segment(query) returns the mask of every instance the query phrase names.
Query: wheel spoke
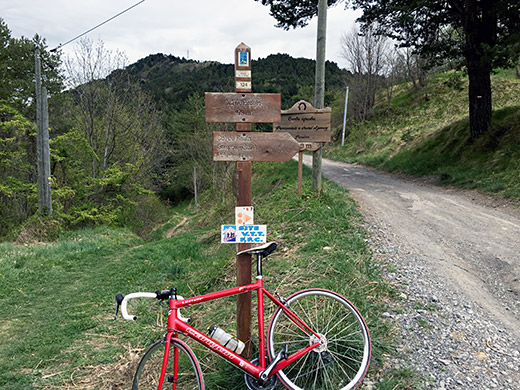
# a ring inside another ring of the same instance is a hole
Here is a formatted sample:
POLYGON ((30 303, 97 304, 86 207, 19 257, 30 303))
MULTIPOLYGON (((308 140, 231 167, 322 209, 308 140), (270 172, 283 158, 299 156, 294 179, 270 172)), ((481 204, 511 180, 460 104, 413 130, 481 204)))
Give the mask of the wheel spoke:
MULTIPOLYGON (((296 315, 300 318, 322 339, 322 343, 302 357, 278 373, 281 380, 291 389, 337 389, 350 390, 355 388, 361 380, 368 366, 370 349, 368 332, 365 324, 358 312, 347 300, 334 293, 323 290, 307 290, 295 294, 289 298, 286 305, 296 315)), ((288 345, 293 353, 314 343, 315 337, 304 334, 292 320, 279 309, 275 313, 269 329, 269 341, 268 346, 272 357, 284 345, 288 345)))

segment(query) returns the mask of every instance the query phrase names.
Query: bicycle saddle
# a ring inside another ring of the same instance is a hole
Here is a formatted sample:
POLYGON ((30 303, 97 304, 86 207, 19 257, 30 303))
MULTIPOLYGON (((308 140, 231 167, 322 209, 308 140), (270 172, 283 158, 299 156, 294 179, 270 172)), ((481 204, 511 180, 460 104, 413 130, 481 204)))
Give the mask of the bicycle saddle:
POLYGON ((262 257, 266 257, 270 254, 277 248, 277 244, 274 242, 268 242, 268 243, 238 252, 237 255, 246 254, 246 253, 251 254, 261 254, 262 257))

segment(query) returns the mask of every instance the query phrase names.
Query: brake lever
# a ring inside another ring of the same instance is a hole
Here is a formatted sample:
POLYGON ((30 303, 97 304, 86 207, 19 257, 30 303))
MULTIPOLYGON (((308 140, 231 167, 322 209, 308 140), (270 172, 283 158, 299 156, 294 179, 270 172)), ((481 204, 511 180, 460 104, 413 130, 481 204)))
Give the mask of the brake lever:
POLYGON ((117 317, 121 303, 123 302, 124 296, 120 293, 118 294, 117 294, 115 298, 116 300, 116 307, 114 321, 118 318, 117 317))

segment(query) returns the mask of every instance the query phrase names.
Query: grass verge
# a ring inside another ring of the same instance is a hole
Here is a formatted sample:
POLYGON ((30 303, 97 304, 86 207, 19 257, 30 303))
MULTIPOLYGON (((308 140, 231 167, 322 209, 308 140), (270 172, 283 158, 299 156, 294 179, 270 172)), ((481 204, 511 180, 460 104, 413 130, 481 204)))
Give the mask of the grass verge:
POLYGON ((425 100, 421 92, 413 92, 410 86, 404 84, 396 87, 392 102, 378 105, 373 120, 351 130, 343 149, 340 145, 329 146, 326 156, 333 159, 361 163, 378 167, 385 170, 433 178, 440 184, 470 188, 499 195, 516 201, 520 199, 520 108, 517 104, 520 98, 520 80, 516 79, 511 71, 499 70, 492 76, 493 96, 493 120, 488 132, 473 143, 469 137, 469 123, 467 111, 467 76, 461 73, 451 72, 434 76, 430 82, 429 99, 425 100))
MULTIPOLYGON (((235 282, 234 245, 219 244, 220 224, 232 222, 234 215, 234 201, 231 196, 225 203, 204 202, 196 215, 186 206, 174 209, 171 221, 154 233, 148 242, 128 231, 101 227, 64 234, 55 243, 26 245, 0 244, 0 387, 4 389, 129 388, 135 366, 144 348, 162 335, 163 331, 148 325, 146 321, 128 322, 121 320, 113 321, 115 294, 139 291, 153 291, 175 285, 181 295, 187 297, 233 286, 235 282)), ((255 224, 268 224, 268 238, 279 242, 279 249, 267 259, 264 268, 266 286, 285 295, 309 286, 333 289, 349 298, 363 314, 371 332, 373 347, 372 367, 369 375, 375 380, 381 372, 383 353, 390 351, 391 329, 379 318, 393 292, 381 279, 379 268, 373 264, 362 227, 362 219, 352 199, 339 186, 326 182, 322 196, 306 194, 300 198, 296 196, 296 163, 282 164, 257 163, 254 167, 254 188, 255 224)), ((186 313, 200 330, 216 324, 232 333, 236 325, 234 299, 192 306, 186 313)), ((209 389, 242 389, 244 385, 241 373, 213 356, 197 351, 209 389)), ((305 171, 304 188, 311 188, 309 173, 305 171)))

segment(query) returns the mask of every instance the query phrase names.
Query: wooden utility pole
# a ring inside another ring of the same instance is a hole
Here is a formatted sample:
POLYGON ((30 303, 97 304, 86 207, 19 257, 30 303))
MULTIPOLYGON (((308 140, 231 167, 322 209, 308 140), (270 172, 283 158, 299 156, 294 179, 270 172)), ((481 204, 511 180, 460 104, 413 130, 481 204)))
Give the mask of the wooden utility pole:
MULTIPOLYGON (((314 106, 319 109, 324 108, 325 80, 325 63, 326 41, 326 30, 327 8, 327 0, 319 0, 318 5, 318 15, 317 38, 316 61, 315 86, 315 99, 314 106)), ((314 192, 320 193, 322 189, 322 147, 313 152, 312 175, 312 188, 314 192)))
POLYGON ((43 214, 52 215, 51 175, 50 168, 49 128, 48 119, 47 90, 46 86, 42 84, 41 63, 40 50, 39 45, 36 45, 35 52, 35 73, 36 95, 36 104, 37 108, 36 112, 37 130, 37 172, 38 194, 38 206, 39 212, 43 214))
MULTIPOLYGON (((235 50, 235 91, 249 93, 252 91, 251 66, 251 49, 242 42, 235 50)), ((251 292, 237 295, 237 335, 239 339, 245 342, 245 346, 244 356, 251 357, 251 292)), ((252 206, 252 165, 251 161, 239 161, 235 163, 238 176, 238 189, 237 206, 252 206)), ((236 257, 237 267, 237 283, 239 286, 251 283, 251 254, 243 254, 236 257)), ((236 123, 236 132, 250 132, 252 127, 251 123, 236 123)), ((238 252, 251 248, 251 244, 242 243, 238 245, 238 252)))

